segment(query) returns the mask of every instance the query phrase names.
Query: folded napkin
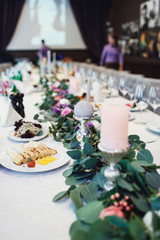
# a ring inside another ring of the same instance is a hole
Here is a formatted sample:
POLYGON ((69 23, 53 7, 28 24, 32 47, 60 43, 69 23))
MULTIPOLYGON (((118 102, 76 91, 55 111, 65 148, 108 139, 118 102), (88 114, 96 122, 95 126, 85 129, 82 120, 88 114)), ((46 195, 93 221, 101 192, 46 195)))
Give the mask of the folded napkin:
POLYGON ((0 96, 0 125, 3 126, 10 126, 14 125, 15 121, 16 121, 20 120, 21 116, 16 112, 12 106, 11 100, 8 97, 4 96, 0 96))

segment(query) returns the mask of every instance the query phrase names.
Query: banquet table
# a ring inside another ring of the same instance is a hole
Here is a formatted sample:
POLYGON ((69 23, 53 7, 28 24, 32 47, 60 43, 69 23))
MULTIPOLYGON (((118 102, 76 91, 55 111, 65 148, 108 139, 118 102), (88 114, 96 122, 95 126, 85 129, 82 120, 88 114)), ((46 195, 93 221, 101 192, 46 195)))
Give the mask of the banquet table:
MULTIPOLYGON (((62 175, 63 171, 67 168, 69 164, 66 165, 58 169, 46 172, 38 173, 22 173, 9 170, 0 165, 0 234, 1 240, 11 240, 9 239, 24 240, 51 240, 56 239, 65 240, 70 239, 69 234, 69 229, 71 225, 76 219, 71 201, 69 198, 56 203, 52 203, 52 198, 58 193, 68 188, 65 184, 65 179, 62 175)), ((129 134, 138 134, 142 140, 147 143, 146 148, 150 150, 153 155, 155 164, 160 164, 160 135, 147 130, 145 124, 137 124, 135 119, 140 115, 139 111, 132 114, 135 118, 129 122, 129 134)), ((33 120, 34 114, 38 113, 38 108, 34 106, 35 103, 40 102, 42 98, 40 92, 25 95, 24 101, 26 116, 26 120, 33 120)), ((19 143, 13 141, 8 138, 9 127, 0 127, 0 152, 2 152, 9 148, 14 146, 19 143)), ((105 100, 108 103, 112 103, 124 104, 129 101, 121 97, 112 97, 105 100)), ((147 110, 142 113, 142 117, 148 120, 153 120, 153 113, 147 110)), ((52 143, 54 148, 55 141, 51 135, 47 136, 42 142, 48 143, 52 143)), ((154 119, 159 119, 159 115, 154 115, 154 119)), ((59 143, 57 144, 61 145, 63 144, 59 143)))

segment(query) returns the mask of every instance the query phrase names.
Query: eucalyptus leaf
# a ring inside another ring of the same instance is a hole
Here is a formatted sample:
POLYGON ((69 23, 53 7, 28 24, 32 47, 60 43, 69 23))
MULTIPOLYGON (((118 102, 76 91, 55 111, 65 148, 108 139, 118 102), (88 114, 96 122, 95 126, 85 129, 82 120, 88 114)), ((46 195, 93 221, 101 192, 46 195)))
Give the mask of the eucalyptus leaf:
POLYGON ((156 213, 152 212, 152 222, 153 230, 154 232, 159 231, 160 231, 160 218, 156 213))
POLYGON ((147 172, 146 175, 146 180, 148 184, 152 186, 152 187, 157 189, 160 188, 160 175, 155 171, 150 171, 152 172, 147 172))
POLYGON ((68 177, 72 174, 73 170, 73 168, 69 168, 71 169, 68 169, 63 172, 63 176, 67 178, 68 177))
POLYGON ((81 230, 77 230, 72 236, 72 240, 88 240, 88 236, 86 232, 81 230))
POLYGON ((75 189, 72 191, 71 191, 70 195, 69 195, 73 202, 77 210, 78 209, 80 208, 83 207, 83 203, 80 195, 80 190, 81 189, 77 188, 75 189))
POLYGON ((132 164, 131 165, 139 172, 145 172, 145 170, 138 161, 134 161, 130 163, 132 164))
POLYGON ((84 185, 83 184, 80 188, 80 192, 82 196, 86 202, 90 202, 96 200, 100 197, 100 192, 98 192, 98 188, 96 183, 95 182, 91 182, 91 183, 84 185))
POLYGON ((59 193, 53 198, 53 200, 51 201, 55 202, 65 197, 66 195, 67 197, 68 192, 67 191, 63 191, 59 193))
POLYGON ((52 201, 55 202, 67 196, 69 192, 75 189, 76 188, 74 185, 72 186, 68 189, 69 190, 63 191, 59 193, 54 197, 52 201))
POLYGON ((101 211, 103 210, 103 206, 102 202, 98 201, 91 201, 93 202, 89 202, 88 204, 81 208, 77 211, 77 215, 81 221, 83 221, 87 223, 92 223, 98 219, 101 211))
POLYGON ((76 179, 72 174, 70 177, 66 178, 66 182, 65 180, 66 185, 79 185, 83 183, 84 182, 84 178, 82 179, 76 179))
POLYGON ((67 154, 73 159, 78 159, 79 160, 81 158, 82 154, 82 152, 78 150, 75 150, 71 151, 67 151, 67 154))
POLYGON ((133 240, 145 240, 147 239, 146 234, 145 227, 142 221, 138 219, 135 219, 131 221, 129 227, 130 233, 132 237, 133 240))
POLYGON ((84 145, 84 150, 85 154, 89 156, 93 154, 92 153, 94 152, 94 149, 92 145, 88 142, 87 141, 84 145))
POLYGON ((111 217, 106 217, 106 220, 110 221, 108 222, 114 225, 120 229, 123 229, 128 231, 129 227, 128 223, 127 222, 127 221, 122 218, 120 218, 116 216, 109 216, 111 217))
POLYGON ((160 209, 160 197, 154 197, 150 199, 151 208, 153 211, 157 211, 155 210, 159 211, 160 209))
POLYGON ((153 157, 150 151, 146 149, 142 149, 142 150, 138 152, 137 156, 137 160, 142 160, 152 163, 153 161, 153 157))
POLYGON ((136 206, 138 210, 145 213, 149 210, 149 206, 146 198, 142 195, 141 195, 138 197, 136 197, 132 195, 130 195, 130 197, 134 205, 136 206))
POLYGON ((118 182, 117 182, 120 187, 129 191, 130 192, 134 191, 134 189, 131 184, 132 183, 127 182, 126 180, 121 177, 121 178, 118 179, 118 182))
POLYGON ((94 177, 92 181, 94 181, 102 188, 103 188, 105 183, 106 183, 106 179, 102 173, 97 173, 94 177))
POLYGON ((75 221, 71 226, 70 231, 71 238, 72 237, 74 236, 76 232, 81 231, 81 230, 85 232, 88 232, 89 228, 90 225, 87 224, 79 220, 75 221))

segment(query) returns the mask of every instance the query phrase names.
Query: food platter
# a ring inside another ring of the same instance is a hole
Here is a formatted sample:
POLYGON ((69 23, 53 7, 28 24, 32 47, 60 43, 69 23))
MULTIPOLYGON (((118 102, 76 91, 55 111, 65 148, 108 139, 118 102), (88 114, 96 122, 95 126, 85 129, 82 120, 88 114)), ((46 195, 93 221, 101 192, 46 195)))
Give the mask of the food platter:
MULTIPOLYGON (((57 152, 54 156, 57 160, 52 162, 47 165, 41 165, 37 163, 36 162, 36 166, 33 168, 28 167, 27 164, 22 164, 19 166, 14 163, 13 162, 11 158, 7 153, 7 151, 2 152, 0 155, 0 164, 4 167, 14 171, 30 173, 43 172, 53 170, 58 168, 66 164, 67 164, 70 159, 66 152, 66 149, 61 145, 57 143, 55 143, 51 142, 53 143, 48 143, 47 146, 48 147, 55 149, 57 152)), ((15 150, 15 148, 17 152, 20 152, 21 147, 18 145, 11 149, 15 150)), ((25 143, 24 146, 26 145, 25 143)))

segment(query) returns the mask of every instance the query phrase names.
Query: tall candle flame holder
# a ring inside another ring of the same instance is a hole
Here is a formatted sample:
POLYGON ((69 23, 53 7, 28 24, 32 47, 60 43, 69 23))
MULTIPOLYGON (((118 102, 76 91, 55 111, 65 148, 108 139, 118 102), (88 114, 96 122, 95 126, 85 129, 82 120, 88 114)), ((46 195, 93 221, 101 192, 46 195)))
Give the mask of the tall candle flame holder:
POLYGON ((116 166, 116 163, 118 163, 122 157, 126 154, 129 148, 128 145, 125 149, 119 150, 112 150, 103 148, 99 142, 98 147, 101 152, 102 152, 104 157, 105 157, 105 161, 109 162, 108 163, 108 165, 104 171, 104 175, 107 181, 104 185, 104 187, 105 191, 109 191, 113 189, 117 180, 120 175, 120 172, 116 166))
POLYGON ((81 143, 80 144, 82 151, 84 147, 84 138, 89 138, 90 136, 90 132, 89 128, 87 124, 90 119, 91 121, 91 118, 87 117, 78 117, 74 116, 75 119, 79 121, 80 121, 80 126, 79 130, 77 130, 76 136, 77 140, 81 143))

